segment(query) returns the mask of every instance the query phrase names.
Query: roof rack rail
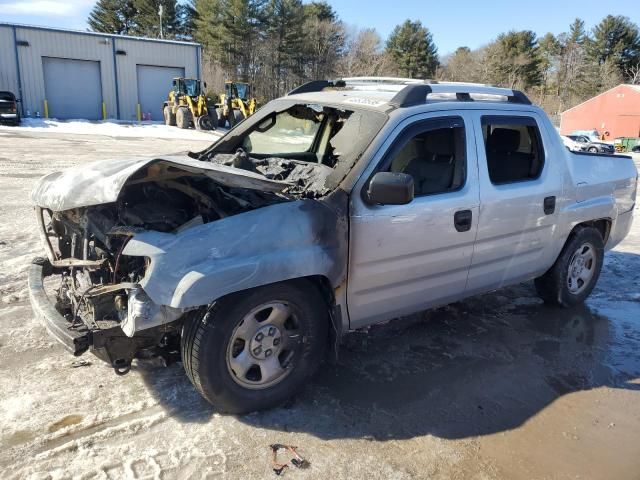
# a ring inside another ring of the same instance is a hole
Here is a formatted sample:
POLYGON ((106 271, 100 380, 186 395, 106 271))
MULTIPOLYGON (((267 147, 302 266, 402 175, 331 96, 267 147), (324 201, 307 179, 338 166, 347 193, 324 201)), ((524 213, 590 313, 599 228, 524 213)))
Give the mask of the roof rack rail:
POLYGON ((404 108, 425 103, 429 94, 455 94, 457 101, 473 101, 471 94, 498 96, 506 97, 509 103, 513 103, 529 105, 532 103, 526 95, 521 91, 489 86, 468 84, 456 84, 439 83, 435 84, 410 84, 406 86, 395 95, 388 104, 396 108, 404 108))
POLYGON ((529 98, 521 91, 481 84, 456 82, 440 82, 429 80, 421 80, 387 77, 352 77, 343 79, 331 80, 316 80, 308 82, 291 90, 287 95, 315 92, 319 92, 326 88, 343 88, 349 86, 364 88, 368 85, 385 85, 398 88, 397 92, 389 102, 389 105, 395 108, 404 108, 426 103, 428 96, 434 94, 454 94, 457 101, 474 101, 473 95, 501 96, 506 98, 509 103, 531 105, 529 98))
POLYGON ((316 92, 322 91, 324 88, 333 87, 338 88, 342 88, 346 86, 345 82, 342 80, 313 80, 315 81, 310 81, 299 86, 288 92, 287 95, 316 92))

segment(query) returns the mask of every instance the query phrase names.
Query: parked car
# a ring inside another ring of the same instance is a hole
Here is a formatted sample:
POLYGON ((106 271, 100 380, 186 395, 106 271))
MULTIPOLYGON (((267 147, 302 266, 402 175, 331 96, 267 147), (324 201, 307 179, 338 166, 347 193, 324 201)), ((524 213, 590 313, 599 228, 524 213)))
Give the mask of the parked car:
POLYGON ((581 150, 586 151, 590 153, 595 153, 614 154, 615 150, 614 146, 610 144, 602 142, 591 141, 588 137, 580 135, 569 135, 568 138, 576 143, 581 146, 581 150))
POLYGON ((92 350, 121 374, 128 372, 133 358, 155 354, 170 359, 179 352, 188 377, 205 398, 224 412, 246 412, 278 405, 302 387, 346 332, 527 280, 534 280, 538 294, 547 302, 566 307, 583 302, 596 285, 605 253, 629 233, 636 196, 637 171, 631 158, 569 153, 546 115, 520 92, 487 86, 362 78, 311 82, 264 106, 205 150, 187 154, 86 164, 43 177, 31 192, 46 256, 33 261, 29 275, 31 305, 50 331, 74 356, 92 350))
POLYGON ((597 130, 596 129, 592 129, 590 130, 576 130, 571 132, 570 135, 573 136, 583 136, 587 137, 590 141, 597 142, 601 141, 601 137, 597 130))
POLYGON ((8 91, 0 91, 0 123, 16 125, 19 125, 21 121, 19 108, 18 107, 18 102, 14 94, 8 91))
POLYGON ((583 145, 573 140, 567 136, 563 135, 560 136, 566 148, 571 151, 584 151, 583 145))

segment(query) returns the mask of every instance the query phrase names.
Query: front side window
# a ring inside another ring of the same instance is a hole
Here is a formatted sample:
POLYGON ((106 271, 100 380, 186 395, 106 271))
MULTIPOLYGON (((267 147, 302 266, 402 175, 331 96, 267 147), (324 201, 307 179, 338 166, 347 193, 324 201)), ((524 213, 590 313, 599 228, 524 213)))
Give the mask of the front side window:
POLYGON ((482 128, 485 145, 488 172, 492 184, 501 184, 532 180, 538 178, 544 165, 544 152, 538 127, 534 119, 530 117, 518 117, 484 116, 482 120, 482 128))
POLYGON ((458 190, 464 185, 466 160, 465 147, 465 131, 461 118, 461 120, 427 122, 424 126, 409 132, 403 145, 393 151, 389 171, 410 174, 414 180, 414 196, 430 195, 458 190))

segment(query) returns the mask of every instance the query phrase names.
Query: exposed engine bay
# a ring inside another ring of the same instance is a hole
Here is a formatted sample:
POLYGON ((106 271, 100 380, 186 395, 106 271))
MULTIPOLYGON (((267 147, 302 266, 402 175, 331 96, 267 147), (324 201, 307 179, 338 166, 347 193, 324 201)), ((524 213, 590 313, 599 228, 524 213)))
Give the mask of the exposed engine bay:
MULTIPOLYGON (((153 316, 164 315, 163 323, 168 324, 160 338, 172 333, 170 323, 179 319, 186 311, 155 305, 138 285, 149 263, 147 258, 121 254, 127 243, 136 233, 149 230, 177 234, 193 227, 276 203, 288 201, 291 197, 279 193, 224 186, 204 175, 192 173, 159 161, 138 172, 127 181, 116 202, 61 211, 40 210, 46 241, 51 249, 55 276, 47 280, 55 288, 56 308, 76 328, 91 331, 120 328, 129 338, 153 316)), ((260 160, 255 168, 272 169, 274 177, 287 178, 292 171, 303 176, 297 164, 291 168, 292 161, 260 160)), ((224 158, 230 162, 247 161, 244 155, 230 155, 224 158)), ((152 343, 168 340, 155 337, 152 343)), ((131 359, 122 361, 123 368, 129 363, 131 359)))

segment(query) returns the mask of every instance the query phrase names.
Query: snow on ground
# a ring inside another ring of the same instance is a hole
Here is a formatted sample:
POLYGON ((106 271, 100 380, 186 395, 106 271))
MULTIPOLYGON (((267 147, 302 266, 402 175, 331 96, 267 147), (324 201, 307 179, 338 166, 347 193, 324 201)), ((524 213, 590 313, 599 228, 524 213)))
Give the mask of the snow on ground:
POLYGON ((101 135, 113 137, 162 138, 204 140, 210 139, 214 140, 220 137, 227 129, 218 129, 214 131, 200 131, 192 129, 182 129, 155 122, 143 122, 139 123, 121 122, 113 120, 103 121, 73 120, 62 121, 54 119, 30 118, 25 118, 18 127, 0 125, 0 134, 14 132, 34 132, 85 135, 101 135))
POLYGON ((87 161, 204 148, 211 140, 99 136, 68 134, 47 135, 24 128, 0 133, 0 408, 0 471, 2 480, 276 478, 270 468, 270 443, 293 443, 311 463, 309 470, 288 469, 286 479, 428 479, 637 478, 640 462, 640 221, 636 221, 629 238, 609 254, 598 286, 587 305, 565 310, 543 306, 529 283, 505 289, 350 335, 341 349, 339 365, 325 365, 317 378, 290 404, 270 411, 235 417, 221 415, 202 400, 187 379, 179 363, 164 369, 157 361, 135 362, 131 373, 121 378, 91 354, 80 357, 89 363, 74 369, 72 357, 51 339, 32 314, 26 298, 26 266, 41 249, 28 193, 41 174, 87 161))

